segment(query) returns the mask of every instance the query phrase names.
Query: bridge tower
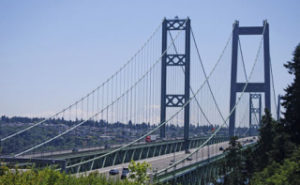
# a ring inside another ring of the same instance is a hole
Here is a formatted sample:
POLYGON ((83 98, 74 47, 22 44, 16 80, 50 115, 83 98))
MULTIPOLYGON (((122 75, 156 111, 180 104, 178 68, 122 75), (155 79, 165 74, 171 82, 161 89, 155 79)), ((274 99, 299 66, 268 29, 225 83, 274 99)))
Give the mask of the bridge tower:
MULTIPOLYGON (((166 122, 166 111, 167 107, 183 107, 190 97, 190 18, 184 19, 180 19, 174 18, 176 19, 164 19, 162 24, 162 51, 161 86, 161 113, 160 118, 161 123, 166 122), (180 67, 184 68, 184 94, 167 94, 167 67, 180 67), (168 54, 167 51, 168 31, 185 31, 185 39, 184 46, 185 50, 184 53, 168 54)), ((189 113, 190 109, 188 103, 184 108, 184 130, 185 150, 188 151, 189 137, 189 113)), ((165 138, 165 125, 163 125, 160 130, 160 134, 161 138, 165 138)))
POLYGON ((261 94, 254 93, 250 93, 249 100, 249 136, 252 136, 253 134, 253 132, 254 126, 252 122, 252 118, 253 114, 255 116, 254 118, 258 119, 258 124, 260 124, 261 120, 261 111, 262 113, 261 106, 261 94), (253 104, 253 100, 256 99, 258 100, 258 107, 257 107, 253 104), (258 118, 257 116, 258 113, 258 118))
MULTIPOLYGON (((238 51, 239 35, 263 35, 264 60, 264 82, 258 83, 248 83, 247 88, 246 86, 245 92, 249 92, 264 93, 265 95, 264 100, 265 98, 265 107, 270 110, 271 110, 270 84, 270 61, 269 38, 269 25, 267 21, 263 21, 263 26, 247 27, 240 27, 238 20, 233 24, 232 41, 232 53, 231 74, 231 78, 230 101, 230 111, 235 107, 236 101, 236 93, 242 92, 246 83, 237 83, 237 73, 238 51)), ((230 116, 229 125, 229 136, 234 136, 235 120, 235 109, 230 116)))

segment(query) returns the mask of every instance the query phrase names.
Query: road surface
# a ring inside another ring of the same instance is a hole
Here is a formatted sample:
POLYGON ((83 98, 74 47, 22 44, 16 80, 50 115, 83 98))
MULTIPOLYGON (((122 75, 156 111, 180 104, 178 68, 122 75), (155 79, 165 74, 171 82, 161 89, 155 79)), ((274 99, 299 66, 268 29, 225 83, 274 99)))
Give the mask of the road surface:
MULTIPOLYGON (((225 149, 229 146, 229 142, 228 141, 206 146, 202 148, 197 152, 193 154, 190 160, 186 160, 182 163, 177 165, 177 168, 181 168, 188 165, 207 159, 208 157, 212 157, 218 155, 222 153, 221 146, 224 150, 225 149)), ((173 163, 174 160, 175 162, 184 158, 188 155, 183 151, 179 152, 178 152, 155 157, 141 160, 135 162, 142 162, 146 161, 146 162, 151 164, 152 168, 153 169, 147 173, 152 173, 156 171, 158 171, 167 167, 173 163)), ((121 176, 122 172, 122 170, 124 167, 128 168, 129 163, 123 163, 125 164, 121 164, 104 168, 94 170, 83 173, 76 174, 78 175, 76 176, 85 175, 86 175, 93 172, 97 172, 106 176, 113 176, 108 174, 111 169, 115 169, 119 170, 119 175, 115 175, 115 178, 121 176)), ((257 137, 248 137, 237 140, 240 142, 244 145, 250 144, 257 141, 257 137)), ((195 151, 195 149, 190 149, 191 152, 195 151)))

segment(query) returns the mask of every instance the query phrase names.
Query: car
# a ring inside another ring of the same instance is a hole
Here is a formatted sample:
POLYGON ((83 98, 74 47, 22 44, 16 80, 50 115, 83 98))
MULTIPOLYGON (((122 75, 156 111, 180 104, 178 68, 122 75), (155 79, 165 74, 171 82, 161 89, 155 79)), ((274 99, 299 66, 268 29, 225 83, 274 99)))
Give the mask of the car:
POLYGON ((187 159, 188 161, 192 161, 192 157, 190 155, 187 159))
POLYGON ((122 171, 124 171, 129 172, 129 168, 123 167, 122 171))
POLYGON ((114 175, 119 174, 119 170, 117 169, 111 169, 109 172, 110 175, 114 175))
POLYGON ((131 171, 127 168, 123 168, 121 176, 121 179, 126 179, 127 178, 127 174, 131 171))
POLYGON ((221 151, 225 150, 224 149, 222 146, 218 149, 221 151))

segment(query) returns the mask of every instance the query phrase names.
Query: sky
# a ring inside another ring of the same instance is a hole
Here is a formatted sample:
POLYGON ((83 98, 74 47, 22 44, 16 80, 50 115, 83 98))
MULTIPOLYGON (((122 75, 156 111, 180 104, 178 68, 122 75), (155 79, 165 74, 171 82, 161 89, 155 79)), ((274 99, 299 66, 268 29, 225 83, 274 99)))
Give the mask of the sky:
MULTIPOLYGON (((177 16, 181 18, 190 17, 193 29, 199 42, 199 49, 202 55, 203 61, 215 61, 231 31, 233 22, 238 19, 241 26, 261 26, 263 21, 267 19, 270 25, 270 49, 277 94, 284 94, 283 89, 291 82, 292 78, 283 66, 285 62, 291 60, 293 51, 300 40, 300 25, 299 21, 300 13, 300 0, 253 0, 249 1, 241 0, 180 1, 176 0, 152 1, 131 0, 125 1, 98 1, 62 0, 41 1, 1 0, 0 5, 0 88, 0 115, 16 116, 23 115, 31 116, 46 115, 58 111, 78 99, 104 81, 133 55, 165 17, 170 18, 177 16)), ((251 41, 246 48, 250 48, 249 53, 258 46, 251 41)))

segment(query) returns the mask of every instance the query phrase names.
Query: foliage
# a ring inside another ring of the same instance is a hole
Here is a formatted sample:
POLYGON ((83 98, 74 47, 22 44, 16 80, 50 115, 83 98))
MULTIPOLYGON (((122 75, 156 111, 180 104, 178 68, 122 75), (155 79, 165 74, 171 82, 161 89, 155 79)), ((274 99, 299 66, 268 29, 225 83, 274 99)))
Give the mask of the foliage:
POLYGON ((300 43, 299 43, 294 52, 294 56, 292 60, 293 61, 286 62, 288 63, 284 65, 288 70, 288 72, 292 75, 294 75, 294 80, 285 90, 286 94, 282 97, 283 101, 282 105, 283 105, 286 111, 284 113, 284 119, 282 119, 282 122, 287 133, 291 136, 291 140, 295 143, 300 144, 300 113, 299 115, 300 109, 300 43))
POLYGON ((291 158, 285 159, 283 163, 284 164, 273 162, 264 169, 263 171, 255 173, 253 178, 251 184, 260 185, 296 185, 300 184, 300 149, 296 150, 298 151, 295 151, 291 158))
POLYGON ((289 135, 285 132, 283 130, 282 124, 275 121, 269 111, 266 108, 265 113, 262 119, 261 125, 259 131, 259 139, 256 147, 252 149, 248 149, 245 156, 246 169, 249 177, 255 172, 263 170, 267 165, 273 162, 280 162, 284 160, 284 158, 289 157, 294 149, 295 149, 295 145, 290 141, 289 135))
POLYGON ((236 137, 231 137, 229 144, 229 147, 223 152, 226 152, 225 161, 224 165, 225 171, 228 175, 225 176, 224 183, 225 185, 229 185, 233 184, 237 185, 242 184, 245 180, 242 173, 243 169, 242 160, 242 153, 241 148, 242 150, 242 145, 236 140, 239 139, 235 136, 236 137))
MULTIPOLYGON (((225 159, 225 175, 224 184, 243 184, 250 179, 252 184, 253 182, 252 177, 258 180, 260 174, 253 176, 254 172, 256 174, 262 170, 266 171, 264 175, 268 174, 270 175, 274 167, 279 166, 282 161, 286 158, 290 156, 292 152, 295 148, 295 145, 290 141, 290 137, 284 130, 282 124, 279 123, 273 120, 272 116, 266 108, 259 131, 259 140, 254 148, 250 148, 242 152, 241 149, 241 145, 237 141, 237 137, 233 137, 230 141, 230 146, 224 151, 227 152, 225 159), (270 168, 269 170, 264 168, 270 168)), ((288 166, 293 164, 287 162, 284 167, 285 168, 290 167, 288 166)))
POLYGON ((262 170, 271 160, 272 162, 272 158, 270 158, 269 152, 274 149, 273 145, 274 139, 276 136, 277 135, 276 130, 276 123, 272 118, 272 116, 269 110, 265 109, 265 114, 262 118, 261 127, 260 125, 259 134, 259 138, 256 150, 254 152, 262 155, 257 156, 257 159, 255 163, 255 166, 257 170, 262 170))
POLYGON ((247 173, 248 178, 251 178, 250 183, 255 184, 289 185, 300 184, 300 161, 300 150, 295 151, 300 144, 300 114, 299 116, 300 108, 300 43, 296 48, 293 60, 284 65, 289 73, 295 76, 293 83, 285 89, 286 94, 283 98, 283 102, 282 104, 285 108, 284 119, 278 121, 274 121, 269 111, 265 109, 265 115, 263 116, 261 126, 259 132, 259 140, 257 146, 253 149, 246 155, 247 173))
POLYGON ((296 145, 291 141, 291 137, 290 134, 289 134, 284 131, 284 127, 280 123, 276 123, 275 126, 275 136, 273 140, 272 146, 272 150, 267 153, 269 157, 269 161, 282 162, 285 158, 290 157, 293 152, 296 148, 296 145))
POLYGON ((243 171, 244 169, 243 177, 245 180, 250 178, 254 172, 255 170, 255 166, 254 161, 256 161, 257 155, 253 152, 257 149, 256 148, 250 147, 246 149, 243 152, 243 162, 242 160, 243 166, 243 171))
POLYGON ((137 162, 136 164, 136 162, 132 160, 129 165, 128 167, 130 171, 130 174, 129 178, 133 180, 135 185, 143 185, 148 184, 150 179, 148 175, 147 174, 147 170, 151 168, 151 165, 145 161, 141 163, 137 162))
POLYGON ((229 147, 224 151, 227 152, 225 159, 226 159, 226 166, 231 169, 239 166, 241 161, 240 159, 241 149, 242 148, 241 144, 237 141, 238 137, 234 136, 233 138, 232 136, 229 142, 229 147))
POLYGON ((259 131, 259 139, 257 144, 254 148, 250 148, 244 152, 244 158, 243 163, 245 163, 244 174, 244 179, 251 179, 255 172, 259 172, 265 169, 269 165, 273 164, 275 162, 276 164, 282 162, 285 158, 290 156, 292 152, 295 148, 295 146, 290 140, 289 135, 285 132, 283 130, 282 124, 275 121, 269 111, 266 108, 265 113, 262 119, 261 125, 259 131))
POLYGON ((150 179, 146 172, 150 168, 150 164, 146 162, 141 163, 137 163, 131 160, 129 167, 130 173, 130 177, 129 175, 130 180, 124 179, 126 180, 112 179, 108 178, 98 173, 92 173, 79 176, 72 175, 60 172, 50 168, 45 168, 40 170, 34 169, 21 170, 19 169, 8 169, 7 167, 3 166, 0 167, 0 185, 143 185, 148 184, 150 179))
POLYGON ((25 171, 21 171, 17 169, 15 170, 9 170, 5 167, 1 167, 3 172, 0 178, 0 185, 132 185, 137 183, 126 180, 122 180, 122 181, 114 179, 108 179, 104 176, 97 173, 92 173, 88 175, 82 176, 77 177, 73 175, 69 175, 49 168, 41 169, 43 170, 38 170, 34 169, 25 171))

